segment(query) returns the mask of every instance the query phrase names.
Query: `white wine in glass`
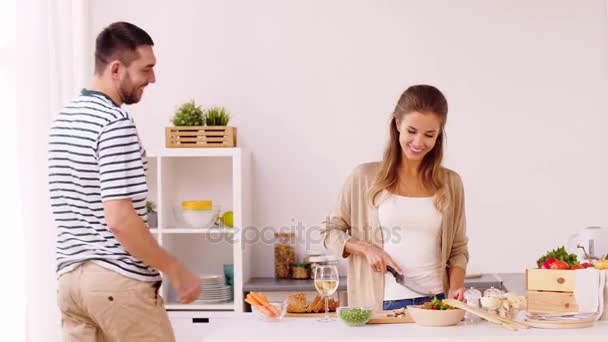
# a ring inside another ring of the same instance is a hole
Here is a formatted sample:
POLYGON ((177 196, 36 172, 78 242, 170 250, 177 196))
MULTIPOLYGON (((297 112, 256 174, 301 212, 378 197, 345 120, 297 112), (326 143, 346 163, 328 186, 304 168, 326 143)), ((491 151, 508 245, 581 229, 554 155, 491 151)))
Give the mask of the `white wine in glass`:
POLYGON ((325 301, 325 313, 324 317, 318 321, 322 322, 329 322, 334 320, 329 317, 328 308, 328 303, 329 297, 333 295, 336 291, 338 287, 339 283, 339 277, 337 267, 334 265, 323 265, 321 266, 317 266, 315 272, 314 277, 314 281, 315 287, 317 291, 320 295, 324 297, 325 301))

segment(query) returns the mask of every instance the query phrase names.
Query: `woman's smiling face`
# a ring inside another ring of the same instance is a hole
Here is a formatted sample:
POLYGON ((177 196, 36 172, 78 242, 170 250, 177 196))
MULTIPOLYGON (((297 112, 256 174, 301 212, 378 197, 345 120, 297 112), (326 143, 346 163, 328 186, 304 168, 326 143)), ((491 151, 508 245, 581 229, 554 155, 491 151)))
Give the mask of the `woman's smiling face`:
POLYGON ((422 161, 425 155, 432 150, 435 145, 441 129, 440 120, 434 113, 423 113, 414 111, 405 115, 400 119, 396 119, 397 127, 399 134, 399 141, 403 152, 407 160, 416 161, 422 161))

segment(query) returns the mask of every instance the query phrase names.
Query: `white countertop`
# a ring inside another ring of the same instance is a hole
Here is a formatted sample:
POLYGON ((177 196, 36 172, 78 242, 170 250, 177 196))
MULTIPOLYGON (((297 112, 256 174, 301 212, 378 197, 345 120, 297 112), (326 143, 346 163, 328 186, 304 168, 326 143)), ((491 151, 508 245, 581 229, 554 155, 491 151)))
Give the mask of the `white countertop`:
POLYGON ((360 327, 348 327, 338 321, 327 323, 318 322, 315 318, 286 318, 278 322, 266 322, 258 319, 250 313, 239 313, 226 318, 219 318, 215 320, 203 340, 205 342, 285 341, 292 342, 303 341, 307 342, 330 341, 334 342, 343 341, 421 341, 519 341, 533 342, 546 341, 555 342, 566 341, 571 342, 581 338, 579 341, 605 341, 608 334, 608 321, 597 322, 594 327, 582 329, 536 329, 532 328, 513 332, 488 322, 484 322, 472 325, 461 324, 450 327, 423 327, 414 323, 396 324, 384 324, 368 325, 360 327))

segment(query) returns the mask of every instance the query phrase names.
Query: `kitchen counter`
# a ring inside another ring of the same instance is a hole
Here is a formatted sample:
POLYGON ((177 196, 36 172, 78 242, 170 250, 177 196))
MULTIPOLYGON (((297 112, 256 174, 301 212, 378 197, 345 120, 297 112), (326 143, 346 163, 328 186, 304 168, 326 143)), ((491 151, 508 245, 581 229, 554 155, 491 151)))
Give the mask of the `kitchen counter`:
POLYGON ((503 287, 506 291, 515 293, 519 295, 526 295, 526 280, 525 273, 500 273, 496 275, 502 280, 503 287))
POLYGON ((343 341, 459 341, 485 341, 549 342, 574 341, 578 340, 587 342, 594 341, 604 341, 608 333, 608 321, 597 322, 594 327, 583 329, 530 329, 513 332, 488 322, 483 322, 471 325, 460 323, 456 326, 432 328, 419 326, 413 323, 397 324, 384 324, 368 325, 361 327, 349 327, 337 321, 329 323, 322 323, 313 318, 286 318, 278 322, 266 322, 260 320, 250 313, 239 313, 227 318, 217 318, 202 341, 209 342, 281 341, 288 341, 293 342, 330 341, 334 342, 343 341))

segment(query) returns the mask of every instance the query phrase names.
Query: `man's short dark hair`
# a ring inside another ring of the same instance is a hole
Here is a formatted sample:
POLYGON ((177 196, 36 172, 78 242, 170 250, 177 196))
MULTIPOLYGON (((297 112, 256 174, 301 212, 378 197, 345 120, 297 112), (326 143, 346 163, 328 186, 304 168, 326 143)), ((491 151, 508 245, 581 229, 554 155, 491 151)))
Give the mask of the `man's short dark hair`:
POLYGON ((106 66, 113 60, 117 59, 127 66, 138 57, 137 48, 142 45, 154 45, 152 38, 142 29, 128 22, 115 22, 108 26, 98 35, 96 40, 95 63, 95 74, 102 74, 106 66))

